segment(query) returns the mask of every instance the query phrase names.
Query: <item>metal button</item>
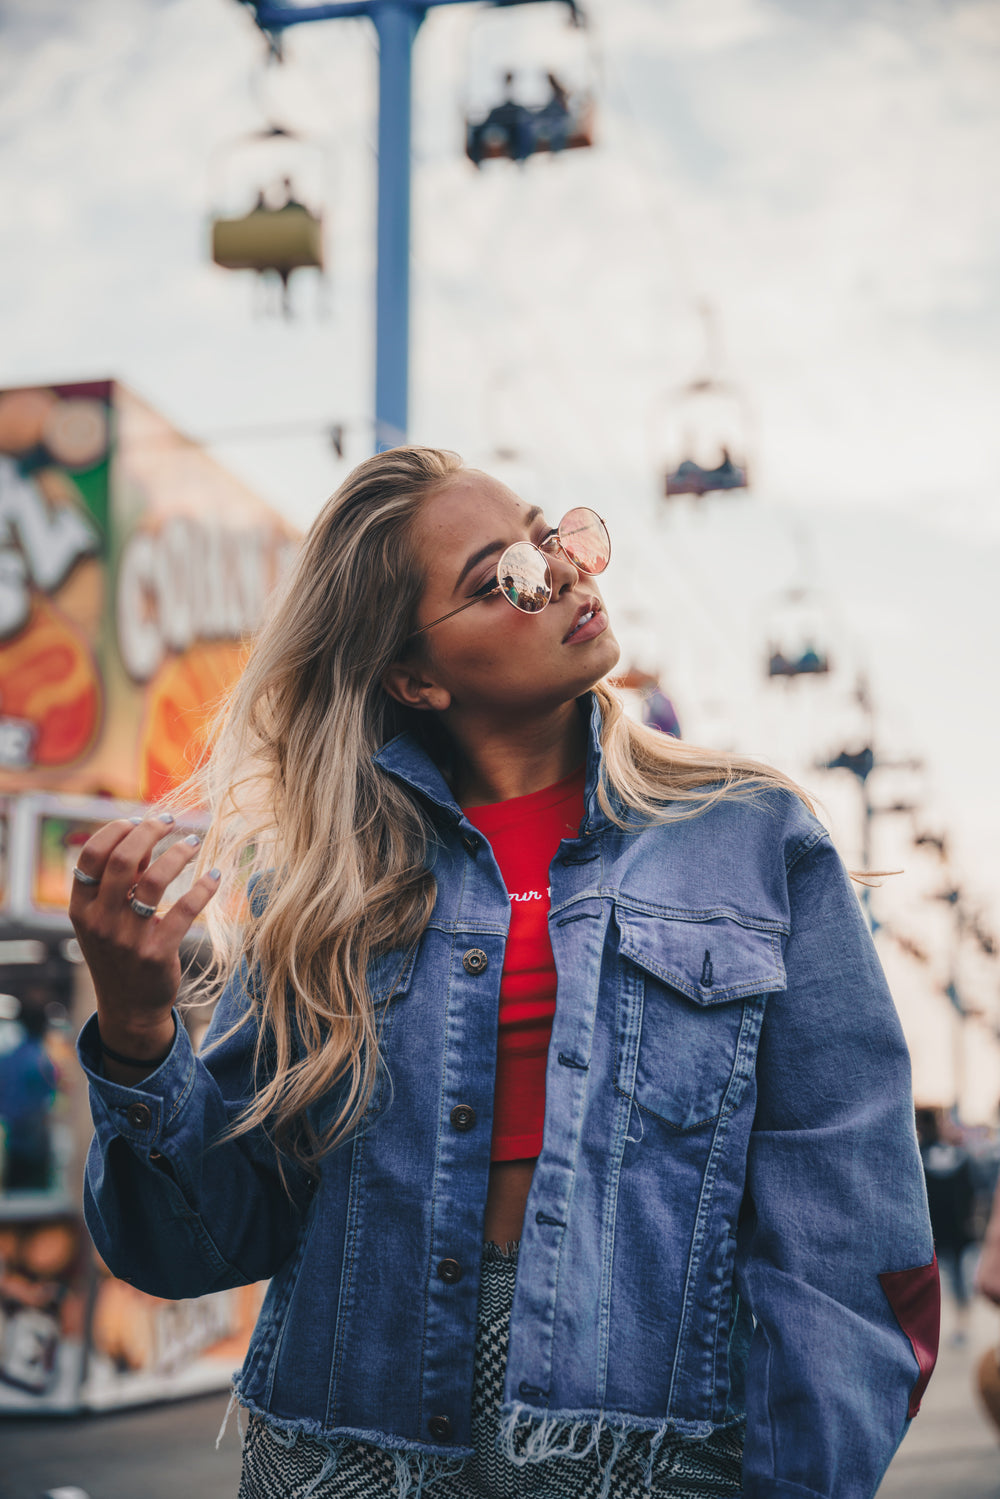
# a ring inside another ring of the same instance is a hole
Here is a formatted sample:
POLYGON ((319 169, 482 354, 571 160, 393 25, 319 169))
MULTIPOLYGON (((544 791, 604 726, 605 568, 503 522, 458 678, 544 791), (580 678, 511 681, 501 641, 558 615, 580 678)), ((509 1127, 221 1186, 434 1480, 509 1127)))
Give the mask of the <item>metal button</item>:
POLYGON ((483 950, 476 948, 471 948, 463 956, 463 966, 468 973, 475 975, 483 973, 488 965, 487 955, 483 950))
POLYGON ((477 1121, 475 1111, 470 1105, 460 1104, 453 1108, 450 1115, 450 1121, 456 1130, 464 1132, 472 1129, 477 1121))
POLYGON ((439 1415, 429 1419, 428 1426, 430 1434, 436 1441, 448 1441, 452 1435, 450 1419, 445 1415, 439 1415))
POLYGON ((465 835, 462 840, 465 847, 471 853, 475 853, 479 846, 479 839, 471 835, 465 835))
POLYGON ((152 1112, 149 1106, 143 1103, 137 1102, 129 1105, 126 1111, 126 1117, 130 1125, 137 1130, 148 1130, 152 1123, 152 1112))
POLYGON ((437 1273, 440 1279, 449 1285, 457 1283, 462 1277, 462 1267, 458 1261, 450 1258, 446 1258, 440 1262, 437 1268, 437 1273))

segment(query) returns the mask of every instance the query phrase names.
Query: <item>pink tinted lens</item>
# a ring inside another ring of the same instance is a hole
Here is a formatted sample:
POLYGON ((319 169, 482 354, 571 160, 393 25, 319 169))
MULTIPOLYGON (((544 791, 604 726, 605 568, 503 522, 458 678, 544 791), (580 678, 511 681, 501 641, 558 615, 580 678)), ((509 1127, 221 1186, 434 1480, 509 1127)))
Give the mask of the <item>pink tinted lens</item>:
POLYGON ((578 507, 569 511, 563 518, 558 527, 558 537, 564 552, 579 570, 587 574, 598 574, 604 571, 610 559, 611 549, 610 537, 604 523, 594 511, 585 507, 578 507))
POLYGON ((527 613, 541 612, 550 600, 552 591, 550 570, 543 554, 531 543, 516 543, 506 549, 500 559, 497 572, 498 583, 504 595, 517 609, 527 613))

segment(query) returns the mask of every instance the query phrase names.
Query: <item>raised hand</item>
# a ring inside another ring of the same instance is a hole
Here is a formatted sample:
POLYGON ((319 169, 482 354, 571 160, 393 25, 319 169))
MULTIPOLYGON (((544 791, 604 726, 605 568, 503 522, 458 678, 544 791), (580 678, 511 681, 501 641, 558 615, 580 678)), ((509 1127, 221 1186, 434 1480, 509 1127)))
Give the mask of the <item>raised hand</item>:
POLYGON ((169 813, 143 819, 117 820, 104 825, 80 850, 68 912, 95 985, 101 1041, 136 1064, 131 1067, 105 1059, 107 1076, 128 1082, 151 1070, 170 1048, 174 1030, 170 1012, 178 993, 181 978, 180 945, 189 928, 219 888, 218 870, 205 873, 169 907, 159 908, 165 890, 197 854, 201 840, 194 834, 177 842, 153 860, 153 850, 174 821, 169 813))

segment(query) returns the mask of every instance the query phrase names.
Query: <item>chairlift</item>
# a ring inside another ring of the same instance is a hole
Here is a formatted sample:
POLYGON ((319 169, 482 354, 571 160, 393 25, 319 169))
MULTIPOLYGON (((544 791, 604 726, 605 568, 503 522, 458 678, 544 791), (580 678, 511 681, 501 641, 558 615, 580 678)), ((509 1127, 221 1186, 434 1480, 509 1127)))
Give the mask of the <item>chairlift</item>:
POLYGON ((800 655, 786 655, 779 645, 773 644, 769 647, 768 672, 769 678, 782 677, 789 679, 805 675, 821 675, 830 672, 830 661, 828 655, 819 652, 810 641, 800 655))
POLYGON ((927 831, 921 831, 913 838, 914 847, 922 847, 933 849, 942 860, 946 861, 948 857, 948 845, 946 835, 927 831))
POLYGON ((864 783, 874 768, 875 762, 874 750, 869 744, 858 749, 852 748, 844 749, 821 766, 826 769, 844 769, 849 771, 864 783))
POLYGON ((489 48, 489 62, 481 58, 478 70, 490 80, 483 88, 477 87, 478 99, 465 108, 465 150, 468 157, 478 169, 486 159, 507 159, 522 163, 533 155, 590 147, 594 144, 594 64, 589 41, 579 36, 568 42, 565 32, 582 32, 587 28, 585 15, 575 0, 566 0, 569 12, 569 28, 560 28, 562 36, 552 36, 547 64, 542 68, 534 59, 523 56, 524 43, 507 19, 494 12, 514 7, 492 6, 493 14, 480 16, 475 30, 492 36, 495 44, 489 48), (496 96, 496 54, 508 57, 502 76, 502 92, 496 96))
POLYGON ((689 494, 697 499, 713 493, 746 490, 750 482, 747 458, 746 414, 739 392, 733 384, 706 377, 692 381, 678 389, 672 401, 672 425, 675 430, 664 475, 664 498, 670 499, 689 494))
POLYGON ((832 670, 829 652, 820 643, 828 631, 823 616, 824 612, 818 600, 805 589, 793 588, 779 595, 772 607, 767 632, 768 636, 766 677, 790 680, 803 676, 824 676, 832 670))
POLYGON ((291 275, 299 269, 324 270, 323 215, 305 201, 306 194, 297 182, 308 175, 310 146, 292 130, 273 124, 261 131, 250 134, 226 149, 230 174, 240 179, 236 191, 249 207, 235 214, 217 210, 211 221, 212 260, 226 270, 252 270, 262 277, 274 276, 282 283, 282 310, 289 312, 288 286, 291 275))
POLYGON ((750 485, 748 458, 750 421, 746 399, 738 386, 714 373, 721 364, 715 315, 711 305, 702 300, 697 309, 702 322, 705 352, 703 373, 677 388, 669 399, 666 433, 661 445, 664 457, 663 492, 667 500, 687 495, 699 500, 708 494, 745 491, 750 485))

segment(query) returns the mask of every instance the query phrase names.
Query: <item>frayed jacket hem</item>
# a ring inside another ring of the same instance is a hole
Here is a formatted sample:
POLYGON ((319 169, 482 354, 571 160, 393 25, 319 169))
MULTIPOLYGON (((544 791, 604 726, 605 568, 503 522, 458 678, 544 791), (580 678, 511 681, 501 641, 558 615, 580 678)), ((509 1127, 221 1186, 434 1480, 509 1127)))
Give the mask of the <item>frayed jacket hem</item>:
POLYGON ((497 1448, 512 1465, 522 1467, 556 1458, 583 1459, 593 1455, 600 1467, 602 1481, 596 1499, 608 1499, 616 1465, 625 1452, 638 1464, 646 1489, 652 1486, 654 1465, 664 1440, 672 1436, 688 1442, 706 1441, 721 1431, 743 1429, 746 1419, 739 1415, 721 1423, 687 1421, 679 1419, 658 1420, 621 1412, 594 1410, 544 1412, 516 1401, 503 1404, 497 1448))
POLYGON ((395 1499, 421 1499, 426 1488, 440 1478, 455 1476, 475 1450, 470 1447, 453 1448, 444 1456, 439 1448, 380 1431, 357 1428, 326 1428, 317 1420, 305 1417, 282 1418, 266 1410, 244 1392, 239 1377, 233 1380, 231 1397, 216 1445, 220 1442, 234 1405, 264 1422, 275 1439, 283 1445, 292 1446, 302 1435, 322 1445, 327 1450, 327 1460, 300 1497, 304 1499, 335 1474, 341 1454, 346 1447, 361 1442, 383 1451, 393 1459, 395 1470, 395 1499))
MULTIPOLYGON (((515 1401, 502 1405, 497 1451, 513 1465, 522 1468, 557 1458, 582 1459, 592 1456, 599 1464, 602 1482, 595 1499, 608 1499, 616 1466, 624 1453, 637 1462, 646 1488, 652 1486, 654 1466, 663 1442, 671 1436, 689 1442, 705 1441, 723 1431, 733 1431, 746 1425, 742 1416, 720 1423, 662 1420, 609 1411, 542 1411, 515 1401)), ((344 1448, 360 1441, 384 1452, 395 1461, 395 1499, 419 1499, 439 1479, 456 1476, 475 1451, 469 1447, 451 1449, 446 1456, 437 1448, 374 1429, 337 1428, 332 1431, 311 1417, 282 1418, 264 1409, 245 1393, 237 1376, 218 1442, 222 1437, 234 1404, 264 1422, 276 1440, 291 1447, 301 1435, 323 1445, 328 1458, 309 1486, 309 1494, 334 1475, 344 1448)))

